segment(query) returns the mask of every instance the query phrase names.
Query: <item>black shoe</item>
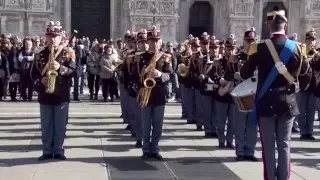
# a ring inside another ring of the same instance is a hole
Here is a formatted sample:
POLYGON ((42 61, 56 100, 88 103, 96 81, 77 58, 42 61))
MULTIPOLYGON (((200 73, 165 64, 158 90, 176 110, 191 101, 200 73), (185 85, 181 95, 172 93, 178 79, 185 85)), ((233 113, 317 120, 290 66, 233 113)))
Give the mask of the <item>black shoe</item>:
POLYGON ((217 136, 218 138, 217 133, 211 133, 211 137, 213 138, 217 138, 217 136))
POLYGON ((131 125, 127 125, 125 129, 126 130, 131 130, 131 125))
POLYGON ((227 143, 226 148, 229 149, 234 149, 235 148, 233 144, 231 143, 227 143))
POLYGON ((299 131, 296 127, 292 127, 292 133, 299 133, 299 131))
POLYGON ((95 95, 94 98, 94 100, 98 100, 98 95, 95 95))
POLYGON ((253 155, 249 156, 244 156, 245 160, 253 162, 258 162, 259 161, 258 158, 257 158, 253 155))
POLYGON ((136 141, 135 147, 137 148, 141 148, 142 146, 142 142, 143 141, 140 140, 136 141))
POLYGON ((107 102, 107 98, 104 98, 103 101, 106 102, 107 102))
POLYGON ((303 134, 300 136, 300 140, 308 140, 308 135, 307 134, 303 134))
POLYGON ((142 153, 144 154, 140 157, 144 160, 151 158, 150 157, 150 153, 142 153))
POLYGON ((151 152, 150 157, 154 158, 158 160, 163 160, 163 157, 158 153, 152 153, 151 152))
POLYGON ((236 161, 244 161, 245 160, 244 156, 237 156, 236 159, 236 161))
POLYGON ((66 160, 68 159, 63 155, 57 154, 55 154, 53 158, 57 160, 63 160, 61 161, 66 160))
POLYGON ((186 119, 188 117, 186 115, 182 115, 181 118, 182 119, 186 119))
POLYGON ((205 138, 211 138, 211 133, 205 133, 204 139, 205 138))
POLYGON ((308 134, 306 135, 308 140, 312 140, 313 141, 317 139, 311 134, 308 134))
POLYGON ((92 100, 93 100, 93 94, 90 94, 89 99, 92 100))
POLYGON ((198 131, 202 131, 202 126, 197 126, 196 130, 198 131))
POLYGON ((45 154, 41 155, 38 159, 38 161, 42 161, 46 160, 51 159, 53 158, 53 154, 45 154))
POLYGON ((219 146, 217 147, 221 148, 225 148, 225 144, 223 143, 219 143, 219 146))
POLYGON ((78 98, 74 98, 74 101, 80 101, 80 99, 78 98))

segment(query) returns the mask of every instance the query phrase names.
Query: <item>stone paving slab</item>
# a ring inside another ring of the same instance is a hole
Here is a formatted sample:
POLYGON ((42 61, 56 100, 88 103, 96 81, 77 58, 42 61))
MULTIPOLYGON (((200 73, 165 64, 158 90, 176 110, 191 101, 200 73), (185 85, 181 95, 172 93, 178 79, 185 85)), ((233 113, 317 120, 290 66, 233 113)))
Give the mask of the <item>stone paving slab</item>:
MULTIPOLYGON (((68 161, 64 162, 52 161, 40 163, 35 160, 41 154, 38 103, 14 103, 0 102, 0 180, 41 180, 45 179, 76 180, 88 179, 97 180, 121 180, 138 180, 153 179, 158 180, 175 179, 163 162, 150 161, 145 162, 139 159, 142 150, 134 148, 134 140, 127 131, 123 130, 125 126, 119 117, 121 112, 118 103, 110 104, 98 102, 93 102, 72 103, 71 105, 67 136, 65 144, 68 161)), ((195 126, 185 124, 185 120, 180 120, 181 107, 174 105, 168 105, 166 111, 163 136, 160 143, 161 151, 166 163, 173 173, 180 180, 235 180, 242 179, 247 180, 252 179, 257 180, 262 179, 262 162, 235 162, 235 155, 233 150, 221 150, 217 148, 217 139, 203 139, 203 132, 195 131, 195 126)), ((319 139, 314 142, 304 142, 299 140, 299 135, 294 134, 292 143, 292 167, 291 180, 312 180, 320 178, 320 137, 319 122, 315 124, 315 136, 319 139)), ((261 146, 258 142, 256 156, 261 159, 261 146)))

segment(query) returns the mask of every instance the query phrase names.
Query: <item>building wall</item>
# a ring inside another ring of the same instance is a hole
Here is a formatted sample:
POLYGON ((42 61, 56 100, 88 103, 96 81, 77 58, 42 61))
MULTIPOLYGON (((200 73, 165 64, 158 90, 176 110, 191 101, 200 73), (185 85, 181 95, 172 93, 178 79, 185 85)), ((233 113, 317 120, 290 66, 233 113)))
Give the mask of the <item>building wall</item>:
MULTIPOLYGON (((297 33, 302 41, 304 33, 311 28, 320 29, 320 0, 207 0, 213 8, 214 15, 212 29, 216 37, 224 39, 228 37, 230 33, 235 34, 237 40, 241 43, 243 32, 253 26, 255 27, 260 36, 261 30, 263 23, 263 10, 268 2, 282 2, 288 11, 288 34, 297 33)), ((123 34, 127 29, 136 31, 142 28, 148 28, 155 23, 160 29, 165 41, 172 40, 182 41, 188 36, 190 8, 194 2, 206 0, 111 0, 111 15, 110 36, 114 38, 122 37, 123 34)), ((65 27, 67 32, 71 33, 71 0, 0 0, 0 4, 1 24, 0 29, 1 33, 10 33, 16 35, 43 35, 45 30, 46 24, 49 20, 60 20, 65 27)))

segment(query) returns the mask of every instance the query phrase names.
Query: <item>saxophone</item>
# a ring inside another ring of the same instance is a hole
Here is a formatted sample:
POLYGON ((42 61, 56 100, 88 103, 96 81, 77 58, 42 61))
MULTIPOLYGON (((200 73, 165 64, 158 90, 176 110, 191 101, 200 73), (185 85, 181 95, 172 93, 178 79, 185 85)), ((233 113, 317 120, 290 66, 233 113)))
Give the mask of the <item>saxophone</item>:
POLYGON ((47 78, 46 93, 51 94, 53 94, 55 91, 56 77, 58 76, 58 72, 56 71, 52 65, 54 63, 55 59, 55 56, 54 49, 52 46, 51 51, 49 56, 48 65, 49 65, 48 68, 49 68, 47 72, 46 73, 47 78))
POLYGON ((140 89, 138 93, 137 99, 141 107, 143 108, 147 107, 150 97, 152 90, 155 87, 156 83, 155 78, 153 73, 156 68, 157 56, 158 55, 154 55, 154 56, 149 67, 148 68, 147 66, 148 70, 144 69, 144 71, 148 71, 146 72, 146 76, 144 79, 144 72, 142 72, 141 80, 143 84, 143 88, 140 89))

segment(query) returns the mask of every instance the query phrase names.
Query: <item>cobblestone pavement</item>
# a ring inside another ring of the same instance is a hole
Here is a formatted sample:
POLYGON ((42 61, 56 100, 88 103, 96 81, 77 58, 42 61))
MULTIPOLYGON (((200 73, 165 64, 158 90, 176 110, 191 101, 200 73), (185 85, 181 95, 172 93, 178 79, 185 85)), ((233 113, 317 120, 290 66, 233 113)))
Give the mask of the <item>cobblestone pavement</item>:
MULTIPOLYGON (((203 132, 195 131, 195 125, 187 125, 185 120, 179 119, 182 110, 178 104, 170 104, 166 106, 164 129, 161 145, 161 152, 166 161, 143 161, 139 158, 142 150, 134 148, 134 141, 124 129, 125 125, 119 117, 121 113, 119 103, 108 103, 83 101, 71 103, 67 137, 65 142, 67 161, 62 162, 54 161, 40 163, 35 160, 41 153, 39 123, 39 105, 35 102, 0 102, 0 180, 89 180, 152 180, 241 180, 262 180, 262 162, 235 162, 235 155, 233 150, 217 150, 217 139, 202 139, 203 132)), ((320 178, 320 143, 319 120, 315 126, 315 135, 317 139, 315 142, 303 142, 298 140, 299 134, 293 134, 292 151, 292 180, 314 180, 320 178)), ((261 159, 261 147, 258 143, 256 156, 261 159)))

